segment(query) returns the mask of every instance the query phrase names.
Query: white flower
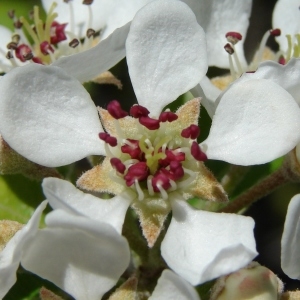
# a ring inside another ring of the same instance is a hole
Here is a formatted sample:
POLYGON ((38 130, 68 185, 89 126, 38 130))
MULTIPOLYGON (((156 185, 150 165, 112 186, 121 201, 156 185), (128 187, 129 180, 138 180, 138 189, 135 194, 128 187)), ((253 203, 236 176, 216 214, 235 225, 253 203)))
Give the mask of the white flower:
POLYGON ((300 241, 299 237, 300 233, 299 221, 300 215, 300 194, 296 194, 291 200, 289 204, 285 222, 284 227, 281 243, 281 265, 282 269, 286 275, 293 279, 300 279, 300 256, 299 258, 300 241))
MULTIPOLYGON (((284 154, 293 148, 299 140, 296 130, 300 123, 300 112, 293 99, 289 98, 287 92, 270 83, 253 80, 237 90, 233 87, 222 97, 215 114, 209 137, 199 145, 195 142, 197 135, 190 134, 186 137, 180 135, 183 124, 195 125, 199 111, 196 100, 187 104, 195 108, 190 119, 190 113, 178 112, 179 118, 165 123, 161 111, 165 106, 197 84, 203 77, 207 69, 205 35, 192 12, 184 3, 167 0, 152 2, 139 11, 132 23, 126 46, 130 77, 140 105, 147 107, 150 112, 135 118, 128 117, 119 119, 102 109, 101 115, 109 134, 103 133, 98 140, 98 133, 103 131, 97 115, 97 111, 89 96, 79 83, 59 68, 32 65, 13 70, 0 80, 0 89, 2 93, 0 127, 1 134, 11 147, 30 160, 49 166, 57 166, 67 164, 92 154, 99 154, 120 160, 110 164, 108 158, 99 168, 103 175, 113 171, 119 183, 102 185, 111 189, 119 189, 114 198, 104 202, 94 198, 93 203, 98 209, 75 207, 67 200, 72 188, 63 188, 66 182, 52 180, 54 192, 47 195, 48 201, 57 197, 60 206, 69 206, 78 213, 84 213, 94 219, 96 212, 106 211, 102 205, 116 206, 122 210, 118 213, 115 207, 110 214, 122 215, 122 225, 127 208, 131 204, 138 213, 142 223, 150 222, 151 226, 142 225, 146 236, 153 244, 169 211, 173 209, 173 218, 162 245, 162 255, 173 270, 194 285, 236 270, 246 265, 256 254, 253 232, 253 219, 241 216, 227 214, 223 215, 195 210, 185 202, 184 194, 191 191, 209 177, 201 161, 206 152, 207 157, 244 165, 264 163, 284 154), (139 147, 145 155, 145 160, 130 158, 130 154, 120 148, 124 145, 135 148, 129 140, 137 138, 139 147), (163 168, 160 161, 168 151, 180 158, 174 165, 168 160, 163 168), (140 171, 138 163, 142 164, 142 178, 132 174, 129 168, 140 171), (109 135, 115 132, 118 139, 109 135), (263 97, 267 89, 269 97, 263 97), (151 128, 153 123, 160 128, 151 128), (174 261, 174 250, 178 255, 174 261), (165 153, 159 153, 160 146, 165 153), (285 122, 288 116, 291 122, 285 122)), ((98 59, 94 51, 94 59, 67 64, 68 73, 83 81, 98 59)), ((175 115, 165 111, 167 120, 175 115)), ((114 105, 117 113, 122 113, 121 109, 114 105)))
MULTIPOLYGON (((178 195, 178 199, 169 199, 173 214, 172 220, 161 246, 161 254, 171 269, 193 285, 196 285, 237 270, 248 263, 257 255, 253 233, 254 222, 251 218, 232 214, 220 214, 196 210, 190 206, 178 195)), ((70 213, 88 217, 96 221, 109 222, 119 233, 121 231, 127 209, 130 204, 136 204, 138 200, 125 198, 123 193, 108 200, 103 200, 89 194, 85 194, 66 181, 53 178, 48 178, 43 180, 43 190, 51 206, 55 209, 60 209, 70 213)), ((152 199, 144 199, 144 205, 146 206, 152 199)), ((157 213, 159 213, 159 198, 157 198, 157 213)))
POLYGON ((47 203, 45 200, 37 209, 27 225, 18 231, 11 239, 0 254, 0 298, 5 295, 16 281, 16 272, 20 263, 26 269, 52 282, 73 296, 77 299, 98 300, 105 293, 115 285, 121 275, 128 266, 130 257, 127 241, 109 224, 92 220, 81 216, 77 216, 58 210, 47 215, 45 220, 47 227, 38 231, 40 217, 47 203))

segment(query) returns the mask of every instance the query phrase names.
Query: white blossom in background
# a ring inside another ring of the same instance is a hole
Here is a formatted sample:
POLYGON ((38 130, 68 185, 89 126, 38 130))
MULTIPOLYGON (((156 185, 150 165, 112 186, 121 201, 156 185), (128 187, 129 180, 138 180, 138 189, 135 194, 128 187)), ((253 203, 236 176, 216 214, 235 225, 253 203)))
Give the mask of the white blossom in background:
POLYGON ((112 226, 102 221, 94 221, 85 217, 77 216, 58 210, 47 215, 45 221, 47 227, 38 231, 40 217, 48 201, 44 200, 39 206, 28 223, 12 237, 0 254, 0 295, 1 299, 6 294, 16 281, 16 272, 20 263, 27 270, 41 277, 50 281, 77 299, 98 300, 117 283, 121 275, 129 265, 130 255, 128 243, 112 226))
POLYGON ((280 28, 282 34, 276 38, 277 42, 279 43, 280 49, 284 55, 289 55, 290 57, 293 51, 295 46, 298 54, 300 45, 299 43, 300 25, 300 11, 299 7, 300 3, 296 0, 278 0, 275 5, 273 12, 273 18, 272 22, 274 27, 280 28))
MULTIPOLYGON (((100 54, 95 64, 94 70, 90 70, 91 77, 86 80, 90 80, 112 67, 123 58, 125 57, 125 42, 128 32, 129 25, 125 23, 121 13, 118 16, 122 22, 122 26, 111 28, 110 34, 104 36, 100 39, 96 34, 101 28, 102 24, 110 13, 117 13, 116 6, 118 1, 110 1, 110 7, 99 1, 89 4, 84 4, 79 0, 74 7, 88 15, 86 23, 82 24, 80 16, 72 14, 72 16, 65 13, 73 10, 73 5, 72 0, 68 3, 61 1, 59 7, 54 1, 44 1, 45 6, 47 13, 45 20, 40 19, 39 7, 35 6, 33 12, 33 24, 38 30, 34 31, 31 24, 26 18, 13 16, 15 23, 22 22, 23 26, 15 28, 14 32, 10 32, 7 28, 0 26, 1 39, 0 48, 0 70, 5 73, 17 66, 22 66, 31 62, 48 65, 54 63, 60 65, 70 64, 81 59, 80 53, 88 51, 83 58, 94 59, 93 55, 94 51, 100 54), (106 17, 101 24, 97 22, 92 21, 99 18, 93 18, 93 12, 102 11, 106 17), (78 25, 81 28, 85 27, 83 34, 74 28, 78 25), (101 59, 102 53, 106 53, 105 59, 101 59), (28 36, 33 40, 33 44, 29 43, 28 36), (61 62, 57 61, 61 57, 65 57, 61 62), (84 38, 83 43, 79 40, 84 38)), ((120 7, 122 12, 125 10, 120 7)))
POLYGON ((299 255, 300 243, 300 229, 299 225, 300 211, 300 194, 296 194, 291 200, 289 204, 285 222, 284 227, 281 243, 281 265, 282 269, 286 275, 293 279, 300 279, 300 259, 299 255))

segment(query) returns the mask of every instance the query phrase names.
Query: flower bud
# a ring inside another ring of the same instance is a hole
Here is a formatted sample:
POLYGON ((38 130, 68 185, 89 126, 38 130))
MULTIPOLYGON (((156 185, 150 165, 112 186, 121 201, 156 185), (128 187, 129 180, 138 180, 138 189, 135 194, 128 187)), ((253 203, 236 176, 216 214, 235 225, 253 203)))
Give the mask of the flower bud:
POLYGON ((255 262, 242 269, 229 275, 219 278, 215 284, 213 288, 210 300, 260 300, 258 299, 270 300, 279 299, 278 295, 282 294, 283 287, 282 283, 273 272, 255 262))

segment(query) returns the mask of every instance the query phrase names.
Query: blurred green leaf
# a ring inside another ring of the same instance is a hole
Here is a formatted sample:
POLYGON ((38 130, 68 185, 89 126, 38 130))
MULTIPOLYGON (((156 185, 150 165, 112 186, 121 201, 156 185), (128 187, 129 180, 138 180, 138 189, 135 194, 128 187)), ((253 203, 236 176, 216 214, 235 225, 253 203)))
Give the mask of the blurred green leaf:
POLYGON ((23 16, 27 18, 28 17, 28 13, 32 10, 34 5, 39 5, 40 7, 40 1, 34 0, 25 0, 27 1, 21 0, 13 0, 15 1, 7 0, 1 0, 0 5, 0 24, 5 26, 12 30, 13 30, 13 21, 8 17, 7 12, 13 9, 14 9, 17 17, 23 16))
POLYGON ((4 175, 0 177, 0 219, 8 219, 17 221, 21 223, 26 223, 30 218, 35 209, 41 201, 45 199, 42 193, 40 182, 32 181, 20 175, 4 175))

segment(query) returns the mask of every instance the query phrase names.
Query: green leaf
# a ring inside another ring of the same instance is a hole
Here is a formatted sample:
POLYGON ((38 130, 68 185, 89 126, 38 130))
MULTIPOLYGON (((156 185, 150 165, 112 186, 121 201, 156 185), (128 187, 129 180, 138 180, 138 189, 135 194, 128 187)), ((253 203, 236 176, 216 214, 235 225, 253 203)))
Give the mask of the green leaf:
POLYGON ((17 221, 21 223, 27 223, 35 209, 41 201, 45 199, 42 193, 41 186, 40 182, 32 181, 20 175, 4 175, 0 177, 0 219, 7 219, 17 221))

